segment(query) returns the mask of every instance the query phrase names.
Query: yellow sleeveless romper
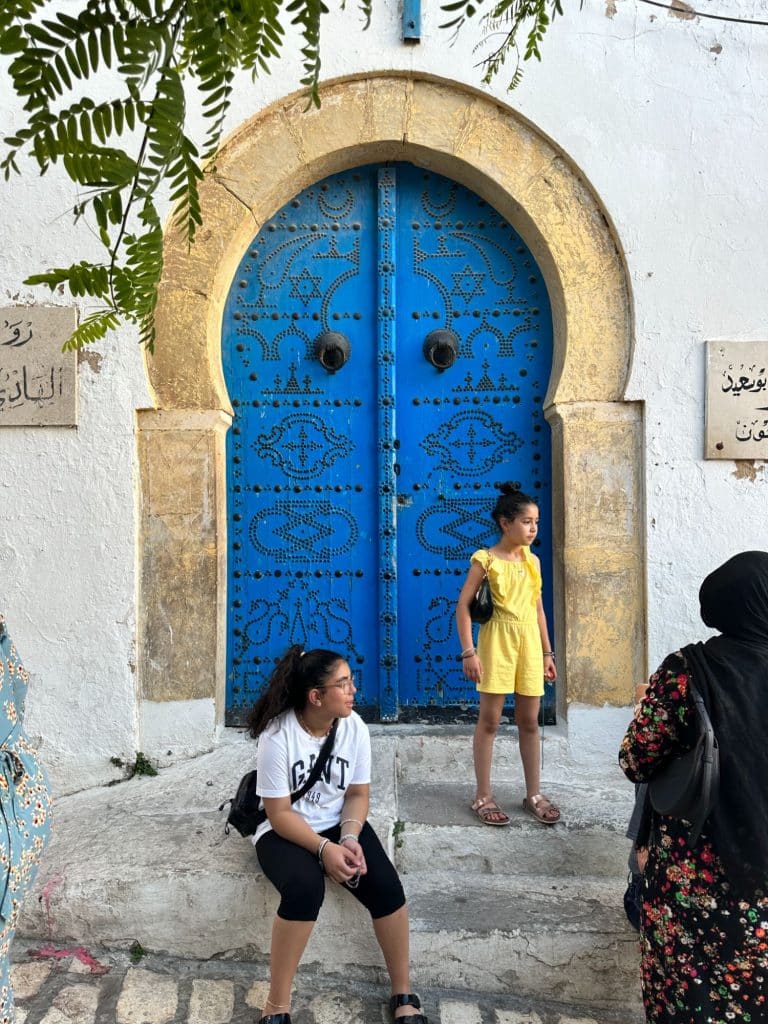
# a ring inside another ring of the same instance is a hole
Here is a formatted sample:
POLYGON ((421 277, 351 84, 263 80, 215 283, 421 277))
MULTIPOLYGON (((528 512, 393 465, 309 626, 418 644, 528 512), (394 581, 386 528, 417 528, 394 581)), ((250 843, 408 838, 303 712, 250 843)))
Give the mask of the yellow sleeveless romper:
POLYGON ((471 561, 480 564, 488 574, 494 606, 493 616, 488 622, 480 626, 477 650, 483 669, 482 679, 477 685, 478 692, 499 693, 516 693, 527 696, 541 696, 544 691, 544 676, 543 655, 536 606, 542 590, 542 580, 528 547, 522 547, 524 562, 512 562, 492 556, 485 550, 478 550, 471 557, 471 561))

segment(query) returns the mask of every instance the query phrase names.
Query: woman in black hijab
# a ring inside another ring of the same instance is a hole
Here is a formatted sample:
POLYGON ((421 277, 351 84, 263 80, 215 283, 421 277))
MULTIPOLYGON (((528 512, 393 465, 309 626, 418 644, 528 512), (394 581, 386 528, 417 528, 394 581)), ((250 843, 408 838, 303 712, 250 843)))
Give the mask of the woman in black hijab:
POLYGON ((768 553, 752 551, 736 555, 706 578, 699 593, 703 621, 722 634, 669 655, 651 678, 622 744, 619 759, 625 774, 634 782, 645 782, 670 759, 693 746, 696 738, 695 717, 688 684, 692 678, 706 705, 720 749, 720 783, 717 803, 695 845, 690 840, 687 822, 650 812, 641 925, 643 995, 647 1021, 653 1024, 715 1024, 768 1022, 768 679, 768 553))

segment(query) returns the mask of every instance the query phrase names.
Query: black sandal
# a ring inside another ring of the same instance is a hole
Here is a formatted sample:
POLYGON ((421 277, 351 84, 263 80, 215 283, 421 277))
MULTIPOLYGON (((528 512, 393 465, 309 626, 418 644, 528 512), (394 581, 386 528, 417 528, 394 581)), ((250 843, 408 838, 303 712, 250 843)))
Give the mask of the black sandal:
POLYGON ((402 1016, 398 1018, 394 1018, 394 1013, 397 1008, 404 1006, 411 1006, 418 1010, 422 1009, 419 997, 416 994, 410 993, 408 994, 396 994, 391 997, 389 1003, 389 1008, 394 1020, 404 1022, 404 1024, 428 1024, 428 1020, 426 1016, 420 1013, 402 1016))
POLYGON ((292 1024, 290 1013, 281 1013, 279 1014, 271 1014, 263 1016, 259 1021, 258 1024, 292 1024))

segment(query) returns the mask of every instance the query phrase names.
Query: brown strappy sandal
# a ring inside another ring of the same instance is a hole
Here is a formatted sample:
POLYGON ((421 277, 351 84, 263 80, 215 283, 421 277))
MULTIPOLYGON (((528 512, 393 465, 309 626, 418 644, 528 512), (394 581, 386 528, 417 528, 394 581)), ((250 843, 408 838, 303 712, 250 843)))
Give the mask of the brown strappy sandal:
POLYGON ((560 820, 561 814, 560 809, 551 801, 540 793, 531 797, 529 801, 526 797, 523 801, 522 806, 525 811, 530 814, 539 822, 546 825, 554 825, 560 820))
POLYGON ((471 809, 483 824, 491 826, 507 826, 510 822, 510 818, 499 805, 495 799, 491 796, 478 798, 469 805, 471 809), (500 820, 491 820, 491 815, 501 815, 500 820))

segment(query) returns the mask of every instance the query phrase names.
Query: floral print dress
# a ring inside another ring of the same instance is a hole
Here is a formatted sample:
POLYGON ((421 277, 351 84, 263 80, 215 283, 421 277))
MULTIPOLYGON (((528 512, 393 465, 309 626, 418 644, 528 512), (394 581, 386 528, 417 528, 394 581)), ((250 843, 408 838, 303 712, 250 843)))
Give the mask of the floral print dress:
MULTIPOLYGON (((643 996, 647 1021, 653 1024, 724 1024, 731 1021, 753 1024, 768 1021, 768 895, 758 891, 750 901, 734 897, 715 849, 704 830, 695 848, 688 846, 688 830, 681 821, 653 813, 648 863, 645 870, 641 933, 643 996)), ((669 656, 654 675, 622 743, 619 759, 625 774, 634 782, 645 782, 668 757, 692 746, 695 724, 688 696, 689 673, 680 652, 669 656)))
POLYGON ((28 676, 7 633, 4 617, 0 615, 0 1024, 11 1024, 14 1018, 12 989, 10 979, 9 950, 23 899, 33 883, 41 854, 48 838, 51 818, 48 779, 23 729, 24 707, 28 676))

